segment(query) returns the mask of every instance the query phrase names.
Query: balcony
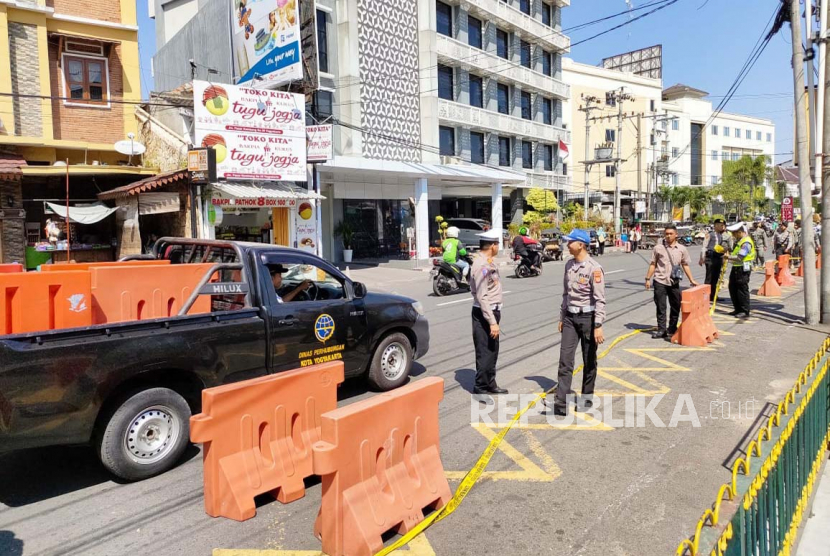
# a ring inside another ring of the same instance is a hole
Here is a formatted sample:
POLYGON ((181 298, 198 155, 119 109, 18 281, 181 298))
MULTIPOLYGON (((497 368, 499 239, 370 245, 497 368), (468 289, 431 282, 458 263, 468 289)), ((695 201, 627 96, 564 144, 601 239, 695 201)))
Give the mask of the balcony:
POLYGON ((499 27, 507 31, 514 32, 527 41, 540 44, 548 50, 568 52, 570 48, 570 38, 560 32, 545 25, 539 20, 532 17, 500 0, 461 0, 460 5, 465 8, 473 15, 485 21, 496 21, 499 27))
POLYGON ((499 57, 493 53, 484 51, 438 33, 437 40, 438 62, 454 66, 459 66, 469 71, 488 76, 493 76, 497 75, 500 82, 509 81, 523 89, 564 100, 569 99, 569 86, 558 80, 514 63, 499 57))
POLYGON ((444 124, 505 135, 517 136, 547 143, 556 143, 561 139, 566 143, 571 144, 570 132, 564 129, 491 111, 454 102, 439 98, 439 120, 444 124))
POLYGON ((566 176, 552 173, 551 172, 539 173, 527 172, 527 187, 539 188, 549 190, 557 190, 570 191, 572 185, 570 176, 566 176))

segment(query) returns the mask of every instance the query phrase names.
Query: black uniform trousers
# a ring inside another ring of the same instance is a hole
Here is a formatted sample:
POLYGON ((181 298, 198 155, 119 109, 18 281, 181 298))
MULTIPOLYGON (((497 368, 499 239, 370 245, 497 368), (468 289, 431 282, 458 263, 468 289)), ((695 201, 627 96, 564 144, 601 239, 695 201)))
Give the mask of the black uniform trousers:
POLYGON ((744 271, 742 265, 733 265, 730 275, 729 282, 729 291, 735 312, 750 313, 750 297, 749 284, 751 275, 751 271, 744 271))
POLYGON ((680 314, 681 302, 681 292, 679 282, 674 285, 668 286, 655 281, 653 285, 654 293, 654 300, 656 307, 656 312, 658 332, 666 332, 673 335, 676 330, 680 314), (667 300, 670 307, 670 315, 668 321, 668 329, 666 325, 666 318, 667 300))
POLYGON ((555 407, 563 411, 567 411, 567 396, 573 393, 571 389, 575 360, 576 345, 581 344, 583 360, 583 369, 582 396, 589 396, 593 394, 597 373, 597 349, 598 345, 594 337, 594 313, 566 313, 563 323, 562 336, 560 347, 560 357, 558 371, 558 383, 556 393, 555 407))
POLYGON ((706 257, 705 262, 705 267, 706 271, 704 283, 710 285, 710 302, 714 301, 715 294, 724 262, 722 257, 718 256, 713 256, 711 257, 706 257))
MULTIPOLYGON (((474 307, 472 311, 473 340, 475 349, 476 365, 475 388, 481 390, 490 390, 498 387, 495 378, 499 347, 499 338, 491 338, 490 333, 490 325, 480 308, 474 307)), ((500 311, 493 310, 496 321, 500 322, 500 311)))

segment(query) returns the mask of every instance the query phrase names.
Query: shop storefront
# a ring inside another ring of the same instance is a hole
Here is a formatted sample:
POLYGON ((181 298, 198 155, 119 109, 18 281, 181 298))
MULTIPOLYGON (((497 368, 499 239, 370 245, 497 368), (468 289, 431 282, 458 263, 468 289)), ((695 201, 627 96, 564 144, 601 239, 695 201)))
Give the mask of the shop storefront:
POLYGON ((353 249, 355 258, 360 259, 408 257, 410 248, 407 230, 414 227, 414 209, 408 200, 373 200, 343 199, 343 219, 350 223, 354 230, 353 249))

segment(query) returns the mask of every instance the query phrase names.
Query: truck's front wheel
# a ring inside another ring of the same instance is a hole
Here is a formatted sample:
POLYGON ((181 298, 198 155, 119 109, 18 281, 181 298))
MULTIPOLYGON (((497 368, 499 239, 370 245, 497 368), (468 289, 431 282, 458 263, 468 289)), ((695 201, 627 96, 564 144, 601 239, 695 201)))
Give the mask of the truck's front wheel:
POLYGON ((167 388, 151 388, 133 393, 122 399, 105 423, 98 439, 98 454, 103 465, 116 476, 129 481, 142 480, 162 473, 173 467, 182 455, 189 442, 189 421, 191 414, 188 404, 181 395, 167 388))
POLYGON ((411 369, 413 357, 411 344, 408 338, 403 333, 392 333, 383 338, 377 347, 373 356, 369 370, 368 379, 371 387, 380 391, 388 391, 403 385, 408 378, 411 369))

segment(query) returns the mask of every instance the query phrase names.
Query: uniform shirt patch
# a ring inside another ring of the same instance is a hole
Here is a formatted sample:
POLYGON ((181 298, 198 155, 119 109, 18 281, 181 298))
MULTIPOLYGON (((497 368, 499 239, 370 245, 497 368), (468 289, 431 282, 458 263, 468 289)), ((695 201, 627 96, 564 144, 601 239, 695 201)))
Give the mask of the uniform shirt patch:
POLYGON ((600 270, 595 270, 593 274, 595 283, 601 283, 602 281, 602 271, 600 270))

